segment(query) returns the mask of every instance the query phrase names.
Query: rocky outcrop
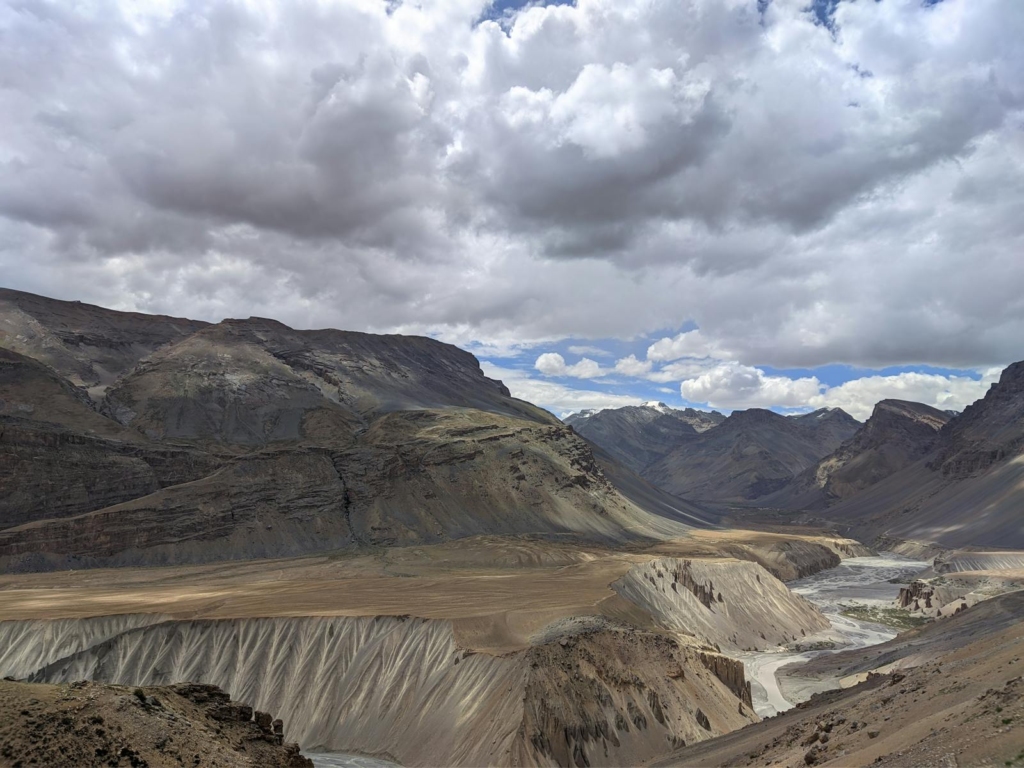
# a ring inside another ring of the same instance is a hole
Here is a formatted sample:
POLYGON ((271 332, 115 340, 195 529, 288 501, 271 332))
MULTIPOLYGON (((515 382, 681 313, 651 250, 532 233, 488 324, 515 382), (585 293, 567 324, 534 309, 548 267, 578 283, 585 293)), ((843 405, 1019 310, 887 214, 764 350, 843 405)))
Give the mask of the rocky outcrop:
POLYGON ((983 472, 993 466, 1024 453, 1024 421, 1020 418, 1024 412, 1024 361, 1008 366, 1002 373, 999 382, 991 387, 984 398, 969 406, 942 430, 938 449, 928 463, 929 468, 940 472, 945 478, 964 479, 983 472))
POLYGON ((226 765, 256 768, 312 768, 313 763, 301 754, 297 744, 284 744, 281 735, 273 732, 259 717, 253 722, 253 708, 230 701, 230 696, 215 686, 187 683, 161 687, 132 688, 80 681, 58 686, 1 681, 0 692, 0 759, 10 765, 83 766, 130 766, 138 768, 190 765, 199 768, 226 765))
POLYGON ((744 662, 719 653, 701 652, 700 657, 703 664, 720 680, 728 687, 739 700, 749 708, 753 709, 750 680, 746 680, 744 662))

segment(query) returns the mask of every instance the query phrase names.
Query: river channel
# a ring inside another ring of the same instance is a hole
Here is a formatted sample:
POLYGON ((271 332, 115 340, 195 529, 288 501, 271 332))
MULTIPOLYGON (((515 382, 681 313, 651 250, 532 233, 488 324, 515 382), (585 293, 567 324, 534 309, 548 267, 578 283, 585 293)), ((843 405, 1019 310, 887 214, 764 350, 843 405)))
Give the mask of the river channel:
POLYGON ((736 654, 744 662, 747 678, 751 681, 752 697, 755 711, 763 717, 771 716, 789 709, 799 702, 787 699, 780 687, 777 675, 781 668, 827 653, 879 644, 894 638, 898 632, 893 628, 844 616, 841 612, 848 606, 891 607, 901 587, 909 583, 916 574, 929 566, 928 562, 913 560, 889 553, 876 556, 845 559, 838 567, 787 584, 792 591, 803 596, 816 605, 831 623, 830 629, 808 640, 808 645, 815 641, 834 644, 831 649, 799 652, 786 651, 736 654))

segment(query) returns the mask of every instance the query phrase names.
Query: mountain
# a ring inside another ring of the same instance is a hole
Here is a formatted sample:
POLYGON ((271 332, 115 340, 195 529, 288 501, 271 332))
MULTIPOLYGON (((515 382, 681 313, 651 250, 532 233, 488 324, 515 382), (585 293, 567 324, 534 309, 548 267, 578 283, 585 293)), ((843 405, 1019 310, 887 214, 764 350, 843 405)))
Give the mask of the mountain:
POLYGON ((600 447, 621 464, 638 473, 690 438, 715 426, 726 418, 716 411, 706 412, 691 409, 673 409, 663 403, 649 402, 639 406, 629 406, 613 409, 583 411, 568 417, 564 421, 590 442, 600 447))
POLYGON ((800 474, 782 490, 764 499, 764 505, 795 509, 821 506, 850 497, 922 458, 936 445, 940 430, 951 418, 949 413, 918 403, 891 399, 878 402, 868 419, 855 435, 834 452, 800 474))
POLYGON ((43 362, 74 385, 85 389, 95 399, 100 399, 106 388, 119 376, 131 370, 142 358, 171 343, 181 340, 209 324, 201 321, 131 312, 118 312, 79 302, 62 301, 0 287, 0 347, 25 355, 43 362))
POLYGON ((333 549, 428 543, 481 534, 556 536, 570 534, 594 541, 619 542, 678 535, 686 525, 710 520, 693 505, 669 505, 629 470, 604 461, 630 498, 619 492, 584 441, 546 411, 512 397, 501 383, 484 377, 473 355, 428 338, 376 335, 330 330, 300 331, 267 319, 228 320, 214 324, 120 312, 4 291, 5 332, 0 361, 0 564, 12 569, 151 564, 292 555, 333 549))
POLYGON ((919 460, 823 512, 824 517, 868 540, 878 537, 933 542, 949 547, 982 546, 1001 548, 1024 547, 1024 523, 1020 514, 1024 500, 1024 363, 1018 362, 1006 368, 984 397, 947 422, 938 433, 931 450, 919 460))
POLYGON ((840 409, 826 409, 799 416, 784 416, 762 408, 734 412, 719 425, 686 441, 646 469, 642 475, 656 486, 672 494, 689 499, 722 502, 748 502, 777 491, 794 477, 833 451, 856 432, 860 423, 840 409))

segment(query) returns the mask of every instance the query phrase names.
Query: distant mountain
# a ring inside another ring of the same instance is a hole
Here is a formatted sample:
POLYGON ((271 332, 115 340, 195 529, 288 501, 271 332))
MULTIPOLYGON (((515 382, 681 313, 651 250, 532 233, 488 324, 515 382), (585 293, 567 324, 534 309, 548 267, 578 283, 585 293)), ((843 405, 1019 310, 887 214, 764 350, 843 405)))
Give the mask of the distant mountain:
POLYGON ((930 451, 919 460, 821 513, 867 540, 879 537, 935 542, 949 547, 980 546, 1003 548, 1024 548, 1024 361, 1008 366, 986 396, 943 424, 930 451))
POLYGON ((618 542, 680 534, 686 525, 709 522, 697 507, 674 502, 610 459, 597 460, 586 442, 544 410, 512 397, 502 383, 485 377, 472 354, 428 338, 324 330, 300 331, 268 319, 227 320, 216 324, 119 312, 5 290, 0 293, 0 568, 29 569, 150 564, 289 555, 356 547, 428 543, 474 535, 572 535, 596 541, 618 542))
POLYGON ((923 404, 898 400, 884 400, 876 404, 872 414, 854 436, 833 453, 799 475, 781 491, 763 499, 764 505, 793 509, 819 507, 850 497, 904 468, 929 453, 939 438, 939 430, 952 418, 948 413, 923 404))
POLYGON ((661 489, 686 499, 722 502, 749 502, 777 491, 797 475, 836 449, 856 432, 861 424, 840 409, 825 409, 798 416, 784 416, 762 408, 734 412, 719 425, 684 442, 644 470, 643 476, 661 489))
POLYGON ((594 411, 586 411, 566 417, 565 421, 590 442, 602 448, 618 462, 638 473, 686 440, 720 423, 726 418, 718 412, 705 412, 692 409, 673 409, 663 403, 651 402, 640 405, 594 411))

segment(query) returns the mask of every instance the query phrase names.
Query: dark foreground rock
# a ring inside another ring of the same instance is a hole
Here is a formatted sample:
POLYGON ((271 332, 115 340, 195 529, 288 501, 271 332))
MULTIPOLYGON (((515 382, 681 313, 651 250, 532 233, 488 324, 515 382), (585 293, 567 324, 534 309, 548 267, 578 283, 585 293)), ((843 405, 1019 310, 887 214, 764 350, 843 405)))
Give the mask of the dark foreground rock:
POLYGON ((185 765, 200 768, 312 768, 312 761, 301 755, 297 744, 283 744, 281 734, 272 730, 269 723, 253 721, 253 709, 230 701, 229 695, 214 686, 187 683, 164 687, 138 688, 83 682, 60 685, 30 684, 7 680, 0 682, 0 766, 34 766, 89 768, 95 767, 154 768, 185 765))

